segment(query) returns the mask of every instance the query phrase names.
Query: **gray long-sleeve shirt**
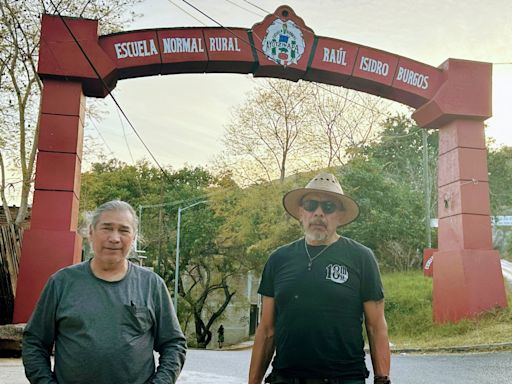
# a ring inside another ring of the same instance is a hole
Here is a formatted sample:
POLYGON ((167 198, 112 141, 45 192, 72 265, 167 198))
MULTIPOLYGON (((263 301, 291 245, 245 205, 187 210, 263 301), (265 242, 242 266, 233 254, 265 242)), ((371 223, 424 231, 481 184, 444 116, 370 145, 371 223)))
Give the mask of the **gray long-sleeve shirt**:
POLYGON ((130 263, 126 276, 118 282, 107 282, 93 275, 88 261, 59 270, 49 280, 25 329, 22 348, 26 376, 32 384, 58 383, 63 384, 111 384, 115 383, 124 384, 174 384, 183 366, 186 352, 186 342, 173 308, 167 288, 161 278, 153 272, 130 263), (55 368, 51 371, 50 354, 55 344, 55 368), (154 351, 159 352, 159 363, 155 373, 154 351))

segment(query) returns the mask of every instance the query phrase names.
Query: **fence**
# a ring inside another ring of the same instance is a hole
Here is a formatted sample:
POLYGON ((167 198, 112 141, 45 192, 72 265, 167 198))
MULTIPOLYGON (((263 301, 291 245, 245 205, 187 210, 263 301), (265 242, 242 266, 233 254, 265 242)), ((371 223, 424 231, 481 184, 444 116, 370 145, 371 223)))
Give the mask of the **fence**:
POLYGON ((12 225, 2 225, 0 228, 0 324, 7 324, 11 323, 12 319, 14 303, 14 297, 16 290, 16 286, 19 269, 19 261, 21 250, 21 245, 23 234, 23 229, 12 225))

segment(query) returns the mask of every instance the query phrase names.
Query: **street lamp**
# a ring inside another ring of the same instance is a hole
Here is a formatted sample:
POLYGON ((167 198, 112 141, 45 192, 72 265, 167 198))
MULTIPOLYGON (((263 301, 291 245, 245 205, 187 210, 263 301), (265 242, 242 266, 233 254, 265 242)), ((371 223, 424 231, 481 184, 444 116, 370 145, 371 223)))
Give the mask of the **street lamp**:
POLYGON ((180 252, 180 232, 181 216, 181 212, 200 204, 209 202, 206 200, 202 200, 190 205, 183 208, 179 207, 178 210, 177 228, 176 251, 176 259, 175 266, 176 264, 175 273, 175 278, 174 301, 174 306, 176 314, 178 313, 178 290, 179 274, 180 252))
MULTIPOLYGON (((141 249, 140 238, 142 235, 142 218, 143 208, 154 208, 158 207, 159 208, 164 207, 170 205, 174 205, 177 203, 162 203, 164 204, 141 205, 138 206, 138 231, 137 235, 135 239, 135 251, 139 260, 139 264, 142 265, 142 259, 146 259, 146 256, 141 255, 145 253, 145 251, 141 249)), ((157 272, 160 272, 160 255, 159 253, 157 264, 157 272)))

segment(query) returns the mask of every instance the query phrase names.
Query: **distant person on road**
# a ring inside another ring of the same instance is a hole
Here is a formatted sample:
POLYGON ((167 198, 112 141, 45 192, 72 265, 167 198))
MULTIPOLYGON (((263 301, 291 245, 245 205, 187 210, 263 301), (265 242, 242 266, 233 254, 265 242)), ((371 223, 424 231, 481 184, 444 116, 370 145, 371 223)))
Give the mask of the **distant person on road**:
POLYGON ((379 269, 373 253, 370 249, 351 239, 342 236, 337 233, 337 228, 355 220, 359 214, 357 202, 345 195, 334 174, 320 173, 309 182, 306 187, 290 191, 283 198, 284 209, 302 224, 304 237, 277 249, 270 256, 265 266, 258 292, 262 295, 262 317, 255 336, 249 375, 249 384, 260 384, 272 359, 272 372, 264 381, 273 384, 363 384, 369 375, 365 362, 363 331, 363 320, 367 331, 374 374, 374 384, 390 383, 390 352, 386 320, 384 314, 384 298, 379 269))
MULTIPOLYGON (((105 203, 95 210, 89 228, 89 239, 93 253, 93 259, 60 270, 51 276, 24 331, 22 354, 25 373, 31 383, 119 384, 123 383, 144 384, 175 384, 183 366, 186 353, 186 341, 179 324, 165 283, 156 273, 127 261, 127 257, 133 245, 137 229, 137 215, 128 203, 116 200, 105 203), (55 346, 55 364, 53 372, 50 363, 50 356, 55 346), (155 367, 154 351, 158 352, 158 367, 155 367)), ((40 255, 48 258, 52 255, 40 255)))
POLYGON ((223 346, 224 340, 224 328, 222 323, 218 329, 218 343, 220 350, 223 346))

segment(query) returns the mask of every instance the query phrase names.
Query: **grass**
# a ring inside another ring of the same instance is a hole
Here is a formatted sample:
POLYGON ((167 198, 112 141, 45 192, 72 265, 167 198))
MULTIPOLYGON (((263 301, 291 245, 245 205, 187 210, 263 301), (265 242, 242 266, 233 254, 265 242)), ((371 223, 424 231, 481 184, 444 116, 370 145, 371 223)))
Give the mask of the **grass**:
POLYGON ((383 274, 383 281, 386 298, 386 317, 388 324, 390 340, 394 345, 394 349, 415 348, 446 348, 460 346, 488 344, 512 343, 512 293, 508 291, 509 308, 497 308, 470 320, 463 320, 457 323, 435 324, 432 318, 432 279, 423 276, 422 271, 418 272, 406 272, 383 274))

